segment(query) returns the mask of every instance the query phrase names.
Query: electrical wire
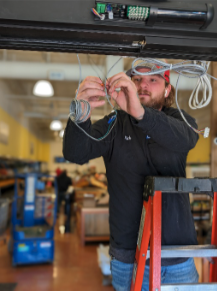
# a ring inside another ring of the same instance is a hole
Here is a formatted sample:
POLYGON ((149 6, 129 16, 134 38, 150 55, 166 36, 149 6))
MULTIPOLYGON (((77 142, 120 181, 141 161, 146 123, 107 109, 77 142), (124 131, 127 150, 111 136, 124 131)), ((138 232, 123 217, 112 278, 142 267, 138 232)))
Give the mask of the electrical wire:
MULTIPOLYGON (((212 88, 209 80, 206 73, 203 77, 203 78, 200 77, 194 90, 193 90, 189 100, 189 107, 192 109, 197 109, 202 108, 206 106, 210 103, 212 96, 212 88), (202 86, 203 93, 203 97, 201 101, 199 101, 198 96, 199 91, 202 86), (206 93, 206 91, 207 93, 207 88, 209 92, 208 99, 206 93)), ((208 70, 210 63, 209 61, 207 64, 207 70, 208 70)))
POLYGON ((94 8, 91 8, 92 13, 96 16, 98 17, 102 20, 105 18, 97 12, 94 8))
POLYGON ((71 103, 69 116, 76 126, 82 130, 88 137, 96 141, 101 141, 107 137, 110 133, 114 127, 117 121, 117 111, 112 104, 109 99, 111 99, 107 92, 106 83, 107 77, 116 64, 123 58, 121 57, 119 58, 109 70, 105 79, 105 84, 104 84, 106 96, 106 98, 108 102, 112 108, 115 113, 108 121, 109 126, 107 131, 105 135, 99 138, 96 138, 90 135, 81 127, 77 124, 84 122, 88 117, 90 113, 91 109, 91 107, 88 101, 84 100, 81 99, 77 100, 77 97, 79 90, 82 77, 80 60, 78 55, 77 53, 77 57, 79 65, 79 82, 78 87, 75 98, 71 103), (82 106, 82 102, 83 104, 83 109, 82 106))
POLYGON ((174 64, 169 64, 159 60, 150 58, 136 58, 132 63, 132 75, 148 75, 161 74, 169 70, 173 70, 179 74, 176 85, 176 89, 175 96, 176 105, 183 119, 189 127, 197 133, 202 134, 206 137, 209 135, 209 128, 207 127, 201 130, 198 130, 188 123, 181 110, 178 103, 178 89, 180 76, 191 78, 198 78, 198 82, 189 99, 189 108, 194 109, 202 108, 206 106, 210 103, 212 96, 212 89, 208 75, 212 78, 217 79, 207 73, 210 63, 211 62, 199 61, 184 61, 174 64), (147 72, 140 72, 136 69, 141 66, 146 66, 150 67, 151 63, 151 70, 147 72), (203 97, 199 102, 199 96, 198 98, 199 91, 202 86, 203 92, 203 97), (208 96, 206 95, 208 91, 208 96))
MULTIPOLYGON (((103 82, 96 69, 97 68, 98 68, 96 64, 92 58, 91 58, 89 54, 87 56, 90 64, 92 68, 95 72, 99 78, 102 82, 103 84, 103 82)), ((101 70, 100 69, 101 73, 104 75, 106 82, 107 80, 107 76, 105 76, 104 72, 101 70)))
MULTIPOLYGON (((198 78, 198 82, 189 99, 189 105, 191 109, 195 109, 202 108, 206 106, 210 103, 212 96, 212 88, 208 76, 216 80, 217 79, 207 73, 208 67, 209 69, 210 62, 206 63, 205 61, 184 61, 174 64, 169 64, 159 60, 150 58, 136 58, 132 63, 132 75, 149 75, 162 74, 166 71, 173 70, 179 74, 176 85, 175 97, 176 105, 183 119, 189 127, 197 133, 202 134, 207 138, 209 134, 209 129, 207 126, 205 129, 199 130, 195 128, 187 121, 180 108, 178 102, 178 89, 180 76, 191 78, 198 78), (150 71, 146 72, 140 72, 136 69, 141 66, 146 66, 146 64, 149 68, 151 63, 152 65, 150 71), (201 86, 203 90, 203 97, 199 102, 198 94, 201 86), (206 96, 208 91, 208 97, 206 96)), ((82 128, 78 124, 85 121, 89 115, 91 110, 91 107, 88 101, 82 100, 77 100, 77 97, 82 77, 81 76, 81 66, 78 54, 77 56, 79 65, 79 83, 75 98, 72 102, 70 108, 70 112, 69 116, 71 119, 87 136, 96 141, 100 141, 106 138, 114 127, 117 121, 117 112, 113 105, 111 104, 110 100, 110 96, 108 95, 106 85, 107 77, 110 72, 114 67, 123 57, 119 58, 117 62, 110 68, 106 77, 105 78, 104 89, 105 87, 106 99, 116 114, 109 119, 108 124, 109 124, 108 129, 105 135, 99 138, 95 138, 90 135, 82 128), (83 110, 82 107, 82 102, 83 104, 83 110)))

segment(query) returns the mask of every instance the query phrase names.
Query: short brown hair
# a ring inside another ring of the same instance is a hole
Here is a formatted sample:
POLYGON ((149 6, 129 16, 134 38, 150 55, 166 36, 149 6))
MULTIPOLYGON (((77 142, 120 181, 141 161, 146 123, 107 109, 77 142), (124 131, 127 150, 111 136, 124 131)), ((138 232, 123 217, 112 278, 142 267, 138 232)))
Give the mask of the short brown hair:
MULTIPOLYGON (((171 90, 169 95, 166 99, 165 97, 165 102, 164 106, 168 108, 172 106, 175 100, 175 89, 173 85, 171 85, 171 90)), ((168 87, 169 83, 165 81, 165 87, 168 87)))

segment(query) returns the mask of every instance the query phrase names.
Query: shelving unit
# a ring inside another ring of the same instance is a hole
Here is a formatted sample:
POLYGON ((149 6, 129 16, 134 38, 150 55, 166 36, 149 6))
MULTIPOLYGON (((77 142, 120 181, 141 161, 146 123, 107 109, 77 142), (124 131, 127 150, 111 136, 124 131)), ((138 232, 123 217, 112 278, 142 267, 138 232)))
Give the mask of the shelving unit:
POLYGON ((1 196, 1 189, 8 187, 13 186, 15 182, 15 179, 14 178, 10 178, 5 180, 0 180, 0 198, 1 196))
POLYGON ((80 210, 80 218, 78 222, 80 226, 80 231, 81 245, 85 246, 85 242, 98 241, 104 241, 108 242, 110 237, 109 236, 109 225, 108 221, 109 211, 108 207, 90 208, 85 208, 81 207, 80 210))
POLYGON ((211 222, 212 201, 211 197, 210 197, 206 195, 194 195, 194 200, 192 204, 191 205, 191 210, 195 221, 209 221, 211 222))
MULTIPOLYGON (((213 201, 211 197, 205 194, 192 194, 191 199, 191 209, 194 220, 196 230, 198 235, 198 239, 201 239, 200 243, 204 243, 204 236, 208 231, 211 225, 212 221, 212 210, 213 204, 212 206, 213 201)), ((203 177, 210 177, 210 165, 208 164, 201 165, 203 164, 199 165, 193 165, 189 166, 187 170, 187 174, 188 178, 203 177)))
POLYGON ((13 191, 13 189, 15 182, 15 175, 18 173, 35 172, 35 173, 39 172, 43 172, 39 169, 41 169, 41 165, 46 163, 44 163, 37 161, 27 160, 15 158, 11 158, 3 156, 0 156, 0 197, 5 198, 4 192, 13 191))

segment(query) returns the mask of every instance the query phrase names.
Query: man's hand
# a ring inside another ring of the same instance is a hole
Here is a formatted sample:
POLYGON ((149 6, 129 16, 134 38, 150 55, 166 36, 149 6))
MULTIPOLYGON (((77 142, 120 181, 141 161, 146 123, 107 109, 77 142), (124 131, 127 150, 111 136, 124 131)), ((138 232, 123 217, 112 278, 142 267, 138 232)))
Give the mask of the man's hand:
MULTIPOLYGON (((84 100, 88 101, 91 107, 91 110, 97 107, 103 106, 105 104, 105 100, 99 100, 100 97, 105 97, 104 85, 103 85, 101 80, 97 77, 91 76, 89 76, 84 79, 84 80, 80 85, 79 91, 77 96, 77 100, 83 99, 84 100)), ((83 108, 84 104, 82 102, 82 110, 83 108)), ((87 119, 90 117, 91 113, 90 113, 87 119)))
POLYGON ((138 120, 143 118, 145 111, 141 104, 137 94, 137 89, 135 85, 129 78, 125 73, 119 73, 108 79, 106 84, 109 95, 114 99, 120 108, 138 120), (117 88, 121 88, 121 91, 117 92, 114 90, 117 88))

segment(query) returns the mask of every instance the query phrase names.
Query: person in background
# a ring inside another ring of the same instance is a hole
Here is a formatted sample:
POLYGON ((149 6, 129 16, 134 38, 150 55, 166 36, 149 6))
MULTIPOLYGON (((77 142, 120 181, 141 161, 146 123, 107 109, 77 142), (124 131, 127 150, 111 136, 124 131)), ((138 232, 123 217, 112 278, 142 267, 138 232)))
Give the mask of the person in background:
POLYGON ((60 174, 61 175, 58 175, 56 179, 57 179, 58 195, 58 202, 57 211, 59 214, 60 206, 61 204, 64 199, 65 196, 64 196, 68 188, 68 187, 72 185, 72 180, 71 178, 67 176, 67 170, 63 170, 60 174))
MULTIPOLYGON (((108 79, 106 86, 109 94, 121 109, 117 111, 117 123, 109 135, 102 141, 98 142, 91 139, 87 136, 69 119, 65 130, 63 144, 63 153, 66 160, 82 165, 92 159, 102 156, 105 164, 108 183, 108 191, 110 196, 109 207, 111 267, 112 277, 112 284, 116 291, 130 291, 136 247, 143 202, 144 181, 147 176, 162 176, 185 177, 186 160, 188 153, 197 143, 198 135, 184 122, 178 109, 171 107, 174 101, 174 89, 170 82, 170 72, 168 71, 159 74, 149 75, 139 75, 130 70, 126 73, 119 73, 108 79)), ((197 239, 188 194, 182 194, 162 193, 162 245, 197 245, 197 239)), ((186 282, 197 283, 198 275, 193 258, 162 258, 161 263, 161 284, 186 282)), ((103 105, 105 101, 100 100, 100 96, 106 96, 100 78, 89 76, 81 84, 77 99, 82 99, 89 102, 92 109, 103 105)), ((108 129, 109 122, 114 112, 91 125, 91 111, 86 121, 79 123, 83 130, 96 138, 104 136, 108 129)), ((149 291, 149 261, 147 261, 143 280, 142 291, 149 291)), ((137 67, 138 72, 148 72, 153 69, 153 64, 137 67)), ((183 111, 184 116, 190 124, 197 128, 195 120, 183 111)))
POLYGON ((62 171, 59 167, 54 171, 56 172, 56 176, 59 176, 62 172, 62 171))

